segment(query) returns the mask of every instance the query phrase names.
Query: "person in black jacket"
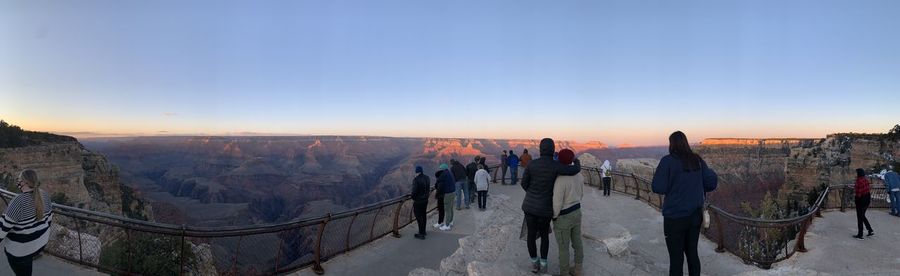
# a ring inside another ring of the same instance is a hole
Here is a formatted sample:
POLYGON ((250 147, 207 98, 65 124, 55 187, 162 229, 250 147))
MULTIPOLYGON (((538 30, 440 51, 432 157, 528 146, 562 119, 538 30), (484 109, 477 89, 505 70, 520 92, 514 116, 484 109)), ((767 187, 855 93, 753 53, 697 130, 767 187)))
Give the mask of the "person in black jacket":
POLYGON ((547 272, 547 256, 549 249, 549 232, 551 220, 554 214, 553 207, 553 193, 554 183, 558 175, 577 175, 581 169, 580 160, 574 159, 574 166, 566 166, 552 159, 555 151, 555 142, 549 138, 543 138, 540 143, 540 157, 530 162, 524 171, 521 186, 526 192, 522 207, 525 214, 525 219, 527 227, 527 234, 528 250, 532 262, 533 272, 538 273, 547 272), (541 243, 540 260, 537 254, 536 241, 540 234, 541 243))
POLYGON ((664 234, 670 261, 669 275, 682 275, 685 256, 687 257, 689 275, 701 275, 701 266, 697 249, 703 218, 702 212, 705 199, 705 193, 713 191, 717 188, 718 179, 716 173, 708 167, 701 157, 692 151, 685 134, 680 131, 676 131, 669 136, 669 155, 664 156, 655 170, 651 185, 652 191, 665 196, 662 208, 662 214, 664 218, 664 234))
POLYGON ((418 226, 418 233, 413 236, 419 239, 425 239, 426 234, 425 230, 426 226, 426 212, 428 201, 430 180, 428 176, 423 173, 423 169, 420 165, 415 167, 416 176, 414 179, 411 194, 411 198, 413 201, 413 210, 418 226))
POLYGON ((469 191, 469 195, 470 203, 474 202, 474 199, 477 191, 474 179, 475 179, 475 175, 478 169, 478 163, 481 159, 481 156, 476 156, 472 162, 466 165, 465 170, 466 168, 467 183, 469 191))
POLYGON ((461 210, 464 205, 461 203, 465 203, 465 208, 469 209, 471 204, 465 166, 456 159, 451 160, 451 165, 450 169, 456 182, 456 209, 461 210))
POLYGON ((433 224, 434 228, 439 228, 443 225, 445 214, 444 203, 443 205, 444 199, 442 175, 445 170, 438 170, 435 174, 435 182, 434 186, 436 202, 437 202, 438 219, 437 223, 433 224))

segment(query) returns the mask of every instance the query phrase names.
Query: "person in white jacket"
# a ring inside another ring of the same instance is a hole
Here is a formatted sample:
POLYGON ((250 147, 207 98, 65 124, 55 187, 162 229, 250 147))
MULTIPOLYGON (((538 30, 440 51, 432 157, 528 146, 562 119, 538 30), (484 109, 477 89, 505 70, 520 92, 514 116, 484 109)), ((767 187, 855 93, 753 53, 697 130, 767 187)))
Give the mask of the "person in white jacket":
POLYGON ((603 195, 606 196, 610 196, 611 186, 611 173, 612 169, 609 160, 605 160, 601 167, 600 166, 602 176, 603 190, 603 195))
MULTIPOLYGON (((583 193, 584 177, 580 173, 573 176, 558 176, 554 182, 553 195, 553 207, 554 215, 553 220, 555 237, 558 244, 559 254, 559 263, 561 275, 565 276, 574 275, 581 275, 584 256, 581 235, 581 207, 580 203, 583 193), (574 269, 569 267, 569 249, 570 243, 574 253, 574 269)), ((559 152, 559 162, 565 165, 571 165, 574 158, 574 152, 568 149, 564 149, 559 152)))
POLYGON ((484 165, 479 164, 474 180, 475 182, 478 195, 478 206, 481 211, 486 210, 486 199, 488 191, 489 184, 492 180, 490 175, 484 167, 484 165))

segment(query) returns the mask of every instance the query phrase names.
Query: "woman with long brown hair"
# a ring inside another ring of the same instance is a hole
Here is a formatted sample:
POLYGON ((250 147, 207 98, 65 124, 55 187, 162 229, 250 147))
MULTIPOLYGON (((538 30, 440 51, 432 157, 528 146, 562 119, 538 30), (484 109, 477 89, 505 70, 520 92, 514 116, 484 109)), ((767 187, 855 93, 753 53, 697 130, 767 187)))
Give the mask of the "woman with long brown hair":
POLYGON ((662 158, 654 174, 652 182, 652 189, 654 193, 665 195, 662 211, 664 218, 664 234, 670 261, 669 275, 683 275, 683 260, 687 257, 689 275, 700 275, 700 263, 697 248, 703 218, 702 211, 705 199, 705 193, 715 190, 717 186, 717 174, 709 168, 700 156, 692 151, 686 135, 680 131, 676 131, 669 136, 669 155, 662 158))
POLYGON ((9 239, 5 247, 5 251, 10 267, 16 275, 31 275, 33 257, 41 251, 47 243, 49 238, 49 228, 52 217, 51 203, 47 193, 39 189, 41 184, 35 171, 29 169, 21 172, 17 180, 17 186, 23 192, 12 199, 0 219, 0 240, 9 239))

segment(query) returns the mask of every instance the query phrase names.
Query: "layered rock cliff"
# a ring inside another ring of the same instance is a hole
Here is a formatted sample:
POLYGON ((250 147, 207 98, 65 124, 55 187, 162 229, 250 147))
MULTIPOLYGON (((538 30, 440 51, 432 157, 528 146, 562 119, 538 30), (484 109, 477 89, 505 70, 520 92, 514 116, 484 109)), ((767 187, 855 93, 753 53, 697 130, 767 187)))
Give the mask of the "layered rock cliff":
POLYGON ((124 185, 120 180, 117 168, 109 163, 105 157, 87 150, 77 141, 56 142, 12 148, 0 148, 0 183, 9 190, 16 190, 14 181, 21 170, 32 169, 36 171, 42 184, 41 188, 50 194, 55 203, 146 220, 150 218, 150 208, 134 190, 124 185))

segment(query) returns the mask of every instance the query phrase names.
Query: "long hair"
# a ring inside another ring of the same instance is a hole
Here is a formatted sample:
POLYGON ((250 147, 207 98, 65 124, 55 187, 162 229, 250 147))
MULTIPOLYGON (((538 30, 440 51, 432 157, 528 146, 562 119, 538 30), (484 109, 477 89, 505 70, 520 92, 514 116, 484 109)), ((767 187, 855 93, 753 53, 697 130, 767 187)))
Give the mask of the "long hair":
POLYGON ((669 137, 669 154, 676 156, 682 161, 683 168, 687 170, 695 170, 700 168, 700 156, 693 152, 686 136, 682 131, 674 131, 669 137))
POLYGON ((34 170, 28 169, 20 172, 20 178, 24 180, 33 190, 32 192, 33 202, 35 206, 35 219, 39 220, 43 219, 44 213, 44 204, 42 195, 39 188, 41 183, 38 178, 37 174, 34 170))

